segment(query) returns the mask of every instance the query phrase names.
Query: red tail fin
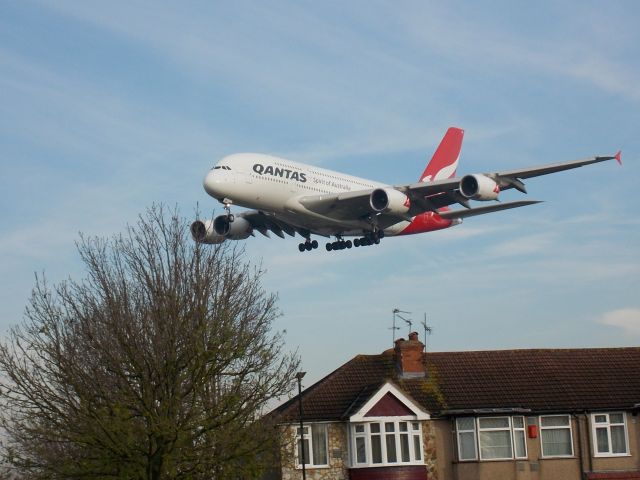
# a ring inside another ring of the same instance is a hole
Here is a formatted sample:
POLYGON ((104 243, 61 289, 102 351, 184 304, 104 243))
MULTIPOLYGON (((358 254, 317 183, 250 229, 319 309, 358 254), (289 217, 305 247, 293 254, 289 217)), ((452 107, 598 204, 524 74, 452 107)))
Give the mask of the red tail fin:
POLYGON ((420 177, 419 181, 425 182, 449 178, 455 176, 462 144, 464 130, 454 127, 450 127, 447 131, 435 152, 431 160, 420 177))

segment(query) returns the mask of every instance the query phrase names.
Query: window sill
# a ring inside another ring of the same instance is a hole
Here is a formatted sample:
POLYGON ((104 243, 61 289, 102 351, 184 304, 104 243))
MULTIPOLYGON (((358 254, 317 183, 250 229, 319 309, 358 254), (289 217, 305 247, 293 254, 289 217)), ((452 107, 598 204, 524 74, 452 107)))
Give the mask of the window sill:
POLYGON ((402 467, 419 466, 423 466, 427 465, 423 462, 419 461, 417 462, 405 462, 387 463, 365 464, 353 464, 348 468, 358 469, 375 468, 402 467))
POLYGON ((542 461, 547 460, 563 460, 563 459, 567 460, 578 459, 578 457, 574 455, 568 455, 566 456, 546 456, 544 457, 542 456, 538 459, 542 461))
POLYGON ((476 463, 499 462, 519 462, 532 460, 528 458, 516 458, 482 459, 459 460, 452 462, 455 464, 467 464, 476 463))
POLYGON ((624 453, 620 454, 594 454, 593 457, 596 458, 619 458, 629 457, 633 456, 629 453, 624 453))

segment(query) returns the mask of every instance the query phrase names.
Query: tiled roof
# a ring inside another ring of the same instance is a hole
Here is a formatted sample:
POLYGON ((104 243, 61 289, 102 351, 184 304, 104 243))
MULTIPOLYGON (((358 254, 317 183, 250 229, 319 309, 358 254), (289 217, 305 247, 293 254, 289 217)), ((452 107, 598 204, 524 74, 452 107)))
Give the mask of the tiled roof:
MULTIPOLYGON (((495 351, 449 352, 427 353, 425 358, 428 375, 425 379, 402 379, 397 376, 393 350, 377 355, 359 355, 354 358, 303 392, 303 408, 306 420, 341 420, 356 412, 386 381, 392 381, 432 415, 443 415, 458 411, 519 408, 529 409, 533 412, 568 412, 590 410, 630 409, 640 403, 640 347, 626 348, 505 350, 495 351)), ((273 413, 285 418, 297 418, 298 403, 296 397, 277 408, 273 413)))

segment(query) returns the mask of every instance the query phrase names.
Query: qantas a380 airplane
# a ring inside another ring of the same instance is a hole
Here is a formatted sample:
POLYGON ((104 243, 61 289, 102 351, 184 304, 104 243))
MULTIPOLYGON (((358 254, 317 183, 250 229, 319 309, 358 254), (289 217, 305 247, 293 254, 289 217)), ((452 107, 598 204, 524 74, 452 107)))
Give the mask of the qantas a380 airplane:
POLYGON ((299 234, 306 240, 298 246, 300 252, 316 249, 319 241, 310 239, 312 234, 336 239, 325 244, 327 251, 378 244, 383 237, 429 232, 460 224, 463 218, 539 203, 533 200, 516 201, 473 207, 469 201, 497 201, 501 191, 512 188, 527 194, 522 180, 613 159, 621 163, 621 151, 613 156, 596 156, 585 159, 536 167, 456 177, 464 130, 452 127, 446 133, 428 165, 416 183, 390 185, 272 156, 260 154, 237 154, 224 157, 203 179, 206 192, 223 204, 226 213, 211 220, 197 220, 191 226, 192 236, 197 242, 215 244, 228 240, 244 240, 257 231, 268 237, 270 231, 279 236, 299 234), (229 207, 233 204, 254 209, 233 215, 229 207), (460 204, 463 208, 450 210, 449 205, 460 204), (343 237, 356 237, 353 241, 343 237))

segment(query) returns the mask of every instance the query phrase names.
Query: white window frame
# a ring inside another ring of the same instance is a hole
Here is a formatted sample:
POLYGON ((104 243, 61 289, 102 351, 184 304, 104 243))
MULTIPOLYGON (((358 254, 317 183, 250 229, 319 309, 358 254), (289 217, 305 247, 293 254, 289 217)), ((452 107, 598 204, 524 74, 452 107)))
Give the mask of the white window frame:
MULTIPOLYGON (((330 466, 328 438, 328 425, 320 423, 304 423, 304 439, 307 443, 308 447, 305 447, 305 469, 320 468, 327 468, 330 466), (324 428, 325 447, 326 457, 327 462, 322 464, 318 463, 313 463, 313 440, 312 429, 315 428, 324 428)), ((301 439, 300 430, 300 426, 296 426, 294 429, 295 435, 295 441, 294 445, 295 453, 295 461, 297 469, 302 469, 302 465, 298 445, 301 439)))
POLYGON ((351 423, 349 428, 350 436, 350 464, 352 468, 360 468, 417 465, 424 465, 424 448, 422 422, 411 416, 404 416, 400 417, 376 417, 366 422, 351 423), (380 436, 381 463, 373 463, 372 436, 380 436), (393 435, 396 457, 396 462, 389 462, 387 447, 387 435, 393 435), (357 438, 364 438, 365 444, 365 462, 358 462, 357 453, 357 438), (401 435, 407 435, 408 439, 409 461, 402 461, 401 435), (372 434, 371 425, 378 425, 380 431, 372 434), (386 424, 393 424, 393 432, 386 432, 386 424), (420 457, 416 455, 415 444, 417 439, 420 457), (406 432, 400 430, 400 424, 405 424, 407 428, 406 432), (364 426, 364 431, 357 433, 356 428, 364 426))
POLYGON ((479 456, 478 451, 478 444, 476 418, 470 417, 460 417, 456 419, 456 429, 457 451, 458 461, 462 462, 477 461, 479 456), (474 449, 474 457, 470 458, 466 458, 462 459, 460 455, 461 449, 460 434, 467 434, 469 433, 473 433, 474 449), (464 418, 466 419, 471 418, 473 421, 473 429, 465 429, 463 430, 459 428, 459 420, 464 418))
POLYGON ((526 420, 524 416, 515 416, 511 417, 512 429, 512 438, 513 450, 514 458, 519 460, 528 458, 527 433, 526 429, 527 425, 526 420), (516 443, 516 433, 521 434, 523 439, 524 449, 524 456, 518 456, 517 448, 516 443), (522 427, 515 427, 513 420, 515 418, 522 418, 522 427))
POLYGON ((611 457, 630 456, 628 432, 626 413, 624 412, 598 412, 596 413, 591 413, 592 441, 594 457, 611 457), (625 452, 617 453, 612 453, 612 443, 611 428, 612 426, 616 427, 623 426, 624 430, 625 452), (604 452, 599 452, 596 431, 596 429, 606 428, 607 433, 608 451, 604 452), (622 423, 611 423, 610 415, 622 415, 623 421, 622 423), (596 422, 596 416, 606 416, 606 422, 596 422))
POLYGON ((459 462, 488 461, 492 461, 519 460, 528 458, 528 453, 525 429, 525 420, 523 416, 519 415, 510 416, 504 415, 493 416, 473 417, 473 430, 469 429, 463 430, 460 429, 458 420, 472 417, 460 417, 456 418, 456 426, 457 454, 459 462), (482 454, 482 447, 481 432, 498 432, 505 431, 509 432, 509 439, 511 447, 511 456, 505 457, 485 458, 482 454), (461 458, 460 454, 461 450, 461 445, 460 440, 461 434, 467 434, 473 433, 475 457, 471 458, 461 458), (506 418, 508 422, 508 426, 502 427, 481 427, 481 421, 485 419, 504 419, 506 418), (517 451, 515 438, 516 434, 522 434, 524 439, 524 456, 519 456, 517 451), (520 418, 523 426, 518 428, 514 426, 513 418, 520 418))
POLYGON ((562 414, 560 415, 542 415, 538 417, 538 422, 540 430, 540 442, 541 454, 542 458, 570 458, 574 457, 574 451, 573 430, 572 419, 571 415, 567 414, 562 414), (544 450, 543 431, 548 430, 558 430, 561 429, 568 429, 569 431, 571 454, 551 455, 545 454, 544 450), (568 419, 568 426, 543 426, 542 418, 550 418, 552 417, 562 417, 568 419))
POLYGON ((514 452, 513 437, 511 417, 501 416, 494 416, 490 417, 479 417, 477 420, 478 442, 478 448, 480 460, 485 461, 491 461, 510 460, 514 458, 514 452), (485 432, 489 433, 496 432, 506 432, 509 434, 509 440, 511 452, 511 455, 506 457, 494 457, 484 458, 482 454, 483 449, 482 440, 482 433, 485 432), (490 419, 507 419, 507 425, 504 427, 482 427, 481 424, 483 420, 488 420, 490 419))

